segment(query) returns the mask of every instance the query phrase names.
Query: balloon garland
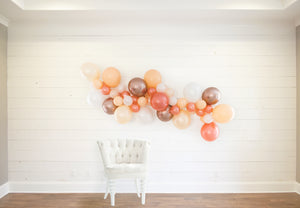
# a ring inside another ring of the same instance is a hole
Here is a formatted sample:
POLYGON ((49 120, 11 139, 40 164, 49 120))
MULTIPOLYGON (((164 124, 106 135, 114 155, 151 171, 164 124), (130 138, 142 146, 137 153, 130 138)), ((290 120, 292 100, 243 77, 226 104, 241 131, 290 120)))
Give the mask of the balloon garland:
POLYGON ((118 69, 111 67, 106 68, 102 74, 102 79, 100 79, 100 70, 97 65, 90 63, 86 63, 81 66, 81 74, 93 83, 93 87, 104 95, 109 96, 102 102, 100 94, 89 94, 88 98, 88 102, 99 107, 102 105, 103 111, 108 114, 114 115, 116 121, 122 124, 128 123, 132 119, 133 113, 136 113, 139 120, 146 123, 153 120, 153 114, 150 105, 156 112, 157 118, 164 122, 172 121, 175 127, 179 129, 184 129, 188 128, 191 122, 191 115, 196 114, 204 124, 203 125, 200 132, 203 139, 207 141, 213 141, 217 139, 219 135, 219 129, 216 123, 226 123, 233 119, 234 115, 233 109, 230 105, 224 104, 214 105, 218 103, 221 97, 220 91, 214 87, 210 87, 204 90, 202 94, 200 86, 195 83, 191 83, 185 86, 183 92, 184 98, 176 98, 174 95, 174 90, 162 83, 161 74, 157 70, 151 69, 146 72, 143 79, 138 77, 131 79, 128 84, 128 90, 123 88, 120 84, 121 80, 121 75, 118 69))

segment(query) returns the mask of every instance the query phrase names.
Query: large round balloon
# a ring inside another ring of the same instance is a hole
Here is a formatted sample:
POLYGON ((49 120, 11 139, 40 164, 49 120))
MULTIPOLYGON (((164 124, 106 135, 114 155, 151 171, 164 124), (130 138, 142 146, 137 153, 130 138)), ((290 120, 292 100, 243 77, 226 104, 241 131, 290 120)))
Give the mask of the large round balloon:
POLYGON ((224 104, 219 104, 221 105, 217 105, 213 110, 212 116, 215 121, 219 123, 226 123, 233 119, 234 114, 234 110, 233 109, 230 105, 224 104))
POLYGON ((114 105, 113 98, 108 98, 103 102, 102 107, 104 112, 108 114, 114 114, 114 110, 115 111, 117 107, 118 106, 114 105))
POLYGON ((85 77, 90 81, 92 81, 96 79, 99 79, 100 77, 100 68, 96 65, 92 63, 85 63, 81 66, 80 70, 81 68, 81 74, 85 77))
POLYGON ((149 70, 145 73, 144 78, 145 81, 148 87, 152 87, 156 88, 156 87, 160 82, 161 84, 161 76, 160 72, 156 71, 158 70, 150 69, 152 70, 149 70))
POLYGON ((211 105, 215 104, 219 101, 221 97, 221 93, 220 92, 217 88, 213 87, 212 87, 205 89, 202 95, 202 99, 209 105, 211 105))
POLYGON ((114 114, 115 118, 120 124, 124 124, 129 122, 130 121, 132 117, 132 113, 129 107, 125 105, 123 105, 119 106, 115 111, 114 114))
POLYGON ((195 102, 201 97, 201 89, 200 85, 199 85, 196 83, 192 82, 192 83, 187 84, 184 88, 183 92, 184 96, 188 101, 195 102))
POLYGON ((206 140, 207 141, 213 141, 217 139, 219 135, 219 129, 217 125, 213 122, 209 123, 205 123, 202 127, 201 130, 201 134, 202 138, 206 140))
POLYGON ((191 120, 190 115, 187 111, 183 110, 181 110, 179 114, 175 115, 173 118, 173 122, 174 126, 178 128, 179 129, 184 129, 188 128, 189 124, 190 126, 191 120))
POLYGON ((113 67, 109 67, 107 68, 103 71, 102 77, 104 82, 104 83, 110 87, 117 87, 120 83, 121 79, 121 75, 118 69, 117 69, 113 67))
POLYGON ((151 98, 150 103, 153 108, 158 111, 165 111, 167 108, 169 104, 169 100, 168 96, 164 93, 160 92, 156 92, 158 93, 153 94, 151 98))
POLYGON ((144 96, 146 94, 147 90, 146 82, 142 79, 137 77, 132 79, 131 79, 128 85, 129 92, 133 95, 139 97, 144 96))
POLYGON ((88 104, 92 105, 98 108, 100 108, 102 104, 104 99, 103 97, 104 97, 99 90, 93 89, 88 93, 87 100, 88 104))
POLYGON ((137 119, 142 123, 146 123, 144 124, 152 122, 154 119, 154 115, 152 109, 149 107, 142 107, 136 115, 137 115, 137 119))
POLYGON ((169 105, 165 111, 157 111, 157 113, 156 113, 158 118, 162 121, 166 122, 172 119, 173 115, 173 114, 169 112, 170 108, 170 107, 169 105))

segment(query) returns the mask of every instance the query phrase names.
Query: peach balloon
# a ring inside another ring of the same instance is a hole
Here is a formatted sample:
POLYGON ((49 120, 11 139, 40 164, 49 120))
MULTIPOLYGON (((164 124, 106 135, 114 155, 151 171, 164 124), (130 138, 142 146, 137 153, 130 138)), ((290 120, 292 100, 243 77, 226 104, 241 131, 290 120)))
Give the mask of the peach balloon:
POLYGON ((165 91, 166 94, 170 97, 172 97, 174 94, 174 90, 170 88, 167 88, 165 91))
POLYGON ((146 83, 148 88, 152 87, 155 88, 156 88, 156 87, 160 82, 161 84, 161 76, 160 72, 156 71, 158 70, 150 69, 152 70, 149 70, 145 73, 144 78, 144 79, 146 83))
POLYGON ((110 97, 114 98, 119 95, 119 93, 116 89, 112 89, 109 95, 110 95, 110 97))
POLYGON ((186 106, 188 102, 185 98, 179 98, 177 101, 177 105, 181 108, 179 109, 184 109, 186 106))
POLYGON ((121 124, 123 124, 127 123, 131 120, 132 116, 132 113, 129 107, 125 105, 122 105, 120 106, 115 110, 114 115, 115 119, 121 124))
POLYGON ((199 109, 204 109, 206 106, 207 105, 205 101, 203 100, 198 100, 196 103, 196 107, 199 109))
POLYGON ((120 96, 116 96, 113 101, 113 103, 117 106, 121 106, 123 103, 123 98, 120 96))
POLYGON ((109 67, 107 68, 103 71, 102 77, 104 82, 104 83, 110 87, 117 87, 120 83, 121 79, 121 75, 118 69, 117 69, 113 67, 109 67))
POLYGON ((187 111, 183 110, 181 110, 179 114, 173 116, 173 119, 172 119, 174 126, 178 128, 179 129, 184 129, 188 128, 189 124, 190 126, 191 120, 190 115, 187 111))
POLYGON ((233 119, 234 115, 234 111, 232 107, 230 105, 224 104, 219 104, 221 105, 217 105, 213 110, 212 116, 215 121, 219 123, 226 123, 233 119))
POLYGON ((103 86, 103 82, 100 80, 97 79, 93 80, 93 86, 97 89, 101 89, 103 86))
POLYGON ((139 97, 137 102, 139 106, 140 105, 142 107, 146 106, 147 104, 147 99, 144 97, 139 97))
POLYGON ((92 81, 96 79, 100 79, 100 69, 96 64, 90 63, 84 63, 81 67, 80 69, 83 76, 87 78, 90 81, 92 81))

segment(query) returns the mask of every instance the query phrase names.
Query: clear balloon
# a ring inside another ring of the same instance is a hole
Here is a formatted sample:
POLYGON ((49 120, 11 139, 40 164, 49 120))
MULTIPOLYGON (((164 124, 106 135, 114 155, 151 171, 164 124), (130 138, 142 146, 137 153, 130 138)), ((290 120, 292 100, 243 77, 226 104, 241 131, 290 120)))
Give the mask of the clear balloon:
POLYGON ((125 95, 123 99, 123 103, 128 106, 132 105, 133 101, 131 97, 132 96, 129 96, 125 95))
POLYGON ((150 69, 152 70, 149 70, 145 73, 144 78, 144 79, 146 83, 148 88, 151 87, 156 88, 156 87, 160 82, 161 84, 161 76, 160 72, 156 71, 158 70, 150 69))
POLYGON ((88 104, 92 105, 98 108, 100 108, 102 105, 103 101, 105 98, 101 93, 99 90, 96 90, 95 89, 91 90, 88 94, 87 99, 88 104))
POLYGON ((173 122, 174 126, 178 128, 179 129, 184 129, 188 128, 191 122, 190 114, 186 111, 185 110, 181 110, 179 114, 175 115, 173 118, 173 122))
POLYGON ((213 119, 211 114, 207 114, 202 117, 202 121, 205 123, 209 123, 213 122, 213 119))
POLYGON ((163 111, 167 109, 165 108, 167 108, 169 104, 169 100, 168 96, 165 93, 159 92, 156 93, 152 95, 154 96, 152 96, 150 101, 151 105, 154 109, 158 111, 163 111))
POLYGON ((81 66, 80 71, 81 69, 81 74, 85 77, 90 81, 92 81, 96 79, 100 79, 100 69, 96 64, 90 63, 85 63, 81 66))
POLYGON ((173 106, 177 104, 177 98, 174 96, 173 96, 169 98, 169 105, 172 105, 173 106))
POLYGON ((140 107, 140 111, 135 115, 137 115, 137 119, 142 123, 149 123, 153 121, 154 119, 154 114, 152 110, 148 107, 142 107, 141 109, 140 107))
POLYGON ((122 105, 120 106, 115 110, 114 115, 115 119, 121 124, 123 124, 127 123, 131 120, 132 116, 132 113, 129 107, 125 105, 122 105))
POLYGON ((109 67, 107 68, 103 71, 102 77, 104 82, 104 83, 110 87, 117 87, 120 83, 121 79, 121 75, 118 69, 117 69, 113 67, 109 67))
POLYGON ((174 96, 175 92, 173 89, 169 88, 168 87, 165 91, 166 94, 170 97, 174 96))
POLYGON ((217 139, 219 135, 219 129, 217 125, 213 122, 209 123, 205 123, 202 127, 201 130, 201 134, 202 138, 206 140, 207 141, 213 141, 217 139))
POLYGON ((199 85, 196 83, 192 82, 192 83, 187 84, 184 88, 183 92, 184 96, 188 101, 192 102, 196 102, 201 96, 201 89, 200 85, 199 85))
POLYGON ((234 116, 234 112, 233 108, 229 105, 225 104, 221 104, 219 105, 218 105, 214 108, 212 116, 215 121, 219 123, 226 123, 232 120, 234 116))
POLYGON ((165 84, 161 83, 159 84, 158 84, 156 88, 157 92, 165 92, 166 88, 165 84))

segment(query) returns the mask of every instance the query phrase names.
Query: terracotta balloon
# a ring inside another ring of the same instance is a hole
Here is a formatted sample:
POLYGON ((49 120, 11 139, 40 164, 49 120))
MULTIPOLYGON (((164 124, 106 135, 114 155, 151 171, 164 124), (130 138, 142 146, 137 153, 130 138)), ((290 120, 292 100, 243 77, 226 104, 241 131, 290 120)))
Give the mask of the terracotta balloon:
POLYGON ((212 87, 205 89, 202 95, 202 99, 209 105, 211 105, 215 104, 219 101, 221 97, 221 93, 220 92, 217 88, 213 87, 212 87))
POLYGON ((162 121, 166 122, 172 119, 173 115, 173 114, 168 111, 170 111, 170 107, 169 105, 165 111, 157 111, 157 113, 156 113, 158 118, 162 121))
POLYGON ((139 78, 135 78, 131 79, 128 85, 129 92, 133 95, 139 97, 144 96, 146 94, 147 90, 146 82, 143 79, 139 78))
POLYGON ((191 112, 195 112, 196 108, 196 107, 195 103, 189 103, 186 105, 187 111, 191 112))
POLYGON ((200 109, 196 109, 196 114, 201 117, 205 115, 205 112, 204 111, 200 109))
POLYGON ((105 86, 105 83, 101 89, 102 94, 105 95, 109 95, 110 93, 110 88, 106 85, 105 86))
POLYGON ((151 96, 156 93, 156 88, 151 87, 147 89, 149 90, 147 92, 149 96, 151 96))
POLYGON ((125 96, 130 96, 130 93, 127 91, 123 91, 122 93, 121 91, 121 95, 124 99, 125 96))
POLYGON ((121 106, 123 103, 123 98, 120 96, 116 96, 113 100, 114 104, 117 106, 121 106))
POLYGON ((176 105, 172 106, 170 109, 170 113, 172 113, 174 115, 178 115, 180 112, 180 108, 176 105))
POLYGON ((201 130, 201 134, 202 138, 206 140, 207 141, 213 141, 217 139, 219 135, 219 129, 217 125, 213 122, 209 123, 205 123, 202 127, 201 130))
POLYGON ((147 102, 147 99, 144 97, 139 97, 137 103, 142 107, 146 106, 147 102))
POLYGON ((130 121, 132 117, 132 113, 129 107, 125 105, 123 105, 119 106, 115 111, 114 114, 115 118, 120 124, 124 124, 129 122, 130 121))
POLYGON ((212 116, 215 121, 219 123, 226 123, 232 120, 234 115, 234 111, 232 107, 230 105, 224 104, 220 104, 215 107, 213 111, 212 116))
POLYGON ((198 100, 196 103, 196 107, 199 109, 204 109, 206 106, 207 105, 205 101, 203 100, 198 100))
POLYGON ((137 104, 138 98, 137 96, 131 96, 134 104, 137 104))
POLYGON ((108 98, 103 102, 102 107, 104 112, 108 114, 114 114, 114 110, 115 111, 117 107, 118 106, 114 105, 113 98, 108 98))
POLYGON ((212 113, 213 111, 213 107, 211 105, 207 105, 204 109, 204 112, 207 113, 212 113))
POLYGON ((185 98, 179 98, 177 101, 177 105, 181 108, 179 109, 184 109, 186 106, 188 102, 185 98))
POLYGON ((117 69, 113 67, 109 67, 107 68, 103 71, 102 77, 104 82, 104 83, 110 87, 117 87, 120 83, 121 79, 121 75, 118 69, 117 69))
POLYGON ((178 128, 179 129, 184 129, 188 128, 189 124, 190 126, 191 120, 190 115, 187 111, 183 110, 181 110, 179 114, 175 115, 172 120, 173 120, 173 122, 174 126, 178 128))
POLYGON ((140 106, 137 104, 132 104, 130 107, 131 111, 134 112, 138 112, 140 110, 140 106))
POLYGON ((89 81, 93 81, 93 80, 101 78, 100 77, 100 69, 96 64, 90 63, 85 63, 80 67, 82 75, 88 79, 89 81))
POLYGON ((158 111, 162 111, 166 110, 169 104, 169 100, 168 96, 164 93, 160 92, 158 92, 154 94, 153 95, 151 98, 150 103, 153 109, 157 110, 158 111))
POLYGON ((93 86, 97 89, 101 89, 103 86, 103 82, 97 79, 93 80, 93 86))
POLYGON ((161 76, 160 72, 156 71, 158 70, 150 69, 152 70, 149 70, 145 73, 144 78, 145 81, 148 87, 152 87, 156 88, 156 87, 160 82, 161 84, 161 76))

